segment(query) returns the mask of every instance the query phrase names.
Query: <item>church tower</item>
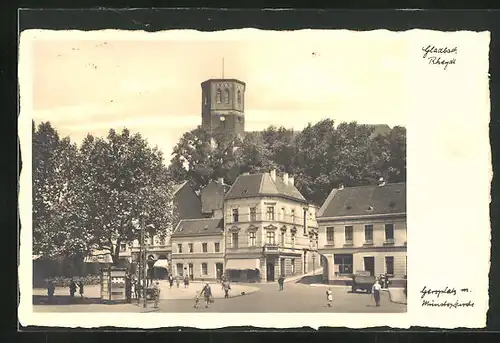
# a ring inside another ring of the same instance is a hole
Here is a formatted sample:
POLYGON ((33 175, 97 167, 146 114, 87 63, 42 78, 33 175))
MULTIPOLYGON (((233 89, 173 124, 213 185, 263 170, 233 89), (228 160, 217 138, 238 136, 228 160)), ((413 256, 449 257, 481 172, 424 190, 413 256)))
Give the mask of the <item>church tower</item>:
POLYGON ((244 103, 245 88, 246 86, 244 82, 234 79, 210 79, 201 83, 202 93, 202 127, 211 132, 221 130, 237 134, 241 136, 244 134, 245 128, 244 103))

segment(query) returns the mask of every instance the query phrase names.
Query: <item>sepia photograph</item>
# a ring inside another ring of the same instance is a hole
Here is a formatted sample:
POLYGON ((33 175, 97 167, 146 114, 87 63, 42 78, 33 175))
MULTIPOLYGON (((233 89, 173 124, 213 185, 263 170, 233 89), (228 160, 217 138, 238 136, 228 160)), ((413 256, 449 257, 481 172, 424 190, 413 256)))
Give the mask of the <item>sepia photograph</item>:
POLYGON ((162 32, 30 30, 22 33, 20 47, 20 137, 24 168, 20 183, 20 314, 26 323, 51 326, 96 327, 108 325, 145 328, 183 326, 209 328, 250 325, 257 327, 381 326, 404 327, 435 324, 439 327, 482 325, 488 304, 489 227, 487 212, 489 185, 488 123, 488 33, 447 33, 419 30, 405 32, 326 30, 274 31, 243 29, 221 31, 167 30, 162 32), (477 267, 463 273, 470 260, 462 252, 473 248, 477 267), (464 179, 471 184, 464 199, 464 179), (471 221, 479 228, 470 235, 471 221), (467 120, 469 113, 476 113, 474 121, 467 120))
POLYGON ((402 76, 396 69, 401 48, 395 40, 377 40, 361 38, 334 42, 283 40, 225 41, 190 40, 164 41, 106 40, 40 40, 33 43, 33 305, 35 311, 73 312, 82 311, 117 311, 140 312, 153 308, 161 312, 406 312, 406 134, 401 97, 402 76), (355 56, 370 54, 371 59, 361 65, 355 56))

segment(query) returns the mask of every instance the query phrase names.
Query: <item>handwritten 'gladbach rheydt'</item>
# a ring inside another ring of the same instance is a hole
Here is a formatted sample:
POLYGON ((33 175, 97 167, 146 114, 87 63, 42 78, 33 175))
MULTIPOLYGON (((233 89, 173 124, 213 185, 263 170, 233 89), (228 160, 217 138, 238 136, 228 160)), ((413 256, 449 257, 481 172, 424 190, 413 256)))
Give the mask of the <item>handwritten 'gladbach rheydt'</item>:
POLYGON ((458 55, 458 51, 457 47, 437 47, 433 45, 428 45, 422 48, 423 54, 422 58, 427 59, 429 64, 432 65, 442 66, 447 71, 448 66, 456 64, 456 58, 452 56, 458 55))
POLYGON ((458 290, 453 287, 446 287, 442 289, 432 289, 425 286, 420 292, 422 301, 421 306, 426 307, 444 307, 449 308, 470 307, 474 307, 474 303, 470 300, 466 302, 461 301, 458 299, 449 299, 455 297, 459 294, 466 293, 470 293, 470 290, 467 288, 462 288, 458 290))

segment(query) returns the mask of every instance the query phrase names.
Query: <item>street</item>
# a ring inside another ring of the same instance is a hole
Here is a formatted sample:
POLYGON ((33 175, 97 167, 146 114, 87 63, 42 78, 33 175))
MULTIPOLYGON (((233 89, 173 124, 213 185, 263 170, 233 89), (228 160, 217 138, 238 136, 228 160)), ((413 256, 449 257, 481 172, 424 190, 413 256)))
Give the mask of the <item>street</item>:
MULTIPOLYGON (((160 299, 159 309, 154 310, 152 302, 148 304, 148 308, 144 309, 142 303, 138 306, 135 302, 131 304, 107 305, 95 303, 91 304, 55 305, 34 305, 34 312, 166 312, 197 312, 201 313, 210 312, 233 313, 284 312, 316 313, 321 312, 344 313, 397 313, 406 312, 406 305, 391 303, 387 292, 382 292, 381 307, 375 307, 373 299, 370 295, 362 293, 350 293, 350 287, 332 286, 333 300, 332 307, 327 306, 325 291, 329 288, 323 285, 314 286, 290 282, 285 284, 285 288, 283 292, 278 291, 278 285, 265 283, 259 284, 252 284, 251 287, 258 287, 259 291, 249 294, 237 296, 227 299, 215 299, 209 308, 204 308, 204 300, 200 298, 199 309, 194 308, 194 299, 160 299)), ((214 289, 220 286, 212 285, 214 289)))

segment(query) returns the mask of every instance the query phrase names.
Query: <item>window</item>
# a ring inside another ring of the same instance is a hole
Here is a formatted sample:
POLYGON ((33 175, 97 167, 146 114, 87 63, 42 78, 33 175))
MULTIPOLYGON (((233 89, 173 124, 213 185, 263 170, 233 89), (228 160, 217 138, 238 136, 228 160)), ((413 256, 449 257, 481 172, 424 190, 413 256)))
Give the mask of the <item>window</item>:
POLYGON ((120 251, 125 251, 127 247, 126 248, 126 243, 121 243, 120 246, 120 251))
POLYGON ((236 233, 232 233, 231 237, 232 239, 232 246, 233 248, 237 248, 238 246, 238 233, 234 232, 236 233))
POLYGON ((295 275, 295 259, 291 259, 291 274, 294 275, 295 275))
POLYGON ((217 242, 215 243, 214 244, 214 251, 216 252, 220 252, 220 244, 221 243, 217 242))
POLYGON ((286 231, 281 231, 281 237, 280 241, 281 245, 285 245, 285 241, 286 231))
POLYGON ((230 94, 228 89, 225 89, 224 92, 224 102, 227 104, 229 104, 230 100, 229 102, 230 94))
POLYGON ((268 206, 267 209, 267 220, 271 220, 274 221, 274 206, 268 206))
POLYGON ((293 209, 291 209, 290 213, 292 222, 295 223, 295 210, 293 209))
POLYGON ((236 223, 237 223, 239 219, 239 214, 238 209, 234 209, 232 210, 233 222, 236 223))
POLYGON ((295 246, 295 240, 296 234, 297 233, 293 232, 291 234, 291 240, 292 246, 295 246))
POLYGON ((256 209, 257 208, 253 207, 251 208, 250 209, 250 220, 251 222, 256 221, 256 209))
POLYGON ((239 89, 237 92, 237 100, 238 104, 241 104, 241 92, 239 89))
POLYGON ((275 244, 275 232, 273 231, 267 231, 267 244, 275 244))
POLYGON ((252 246, 256 246, 256 232, 252 231, 253 232, 249 232, 249 246, 254 247, 252 246))
POLYGON ((335 254, 334 257, 334 265, 338 265, 338 270, 336 273, 341 275, 344 274, 352 274, 353 270, 353 256, 350 254, 335 254))
POLYGON ((385 238, 386 242, 393 242, 394 240, 394 225, 392 224, 385 224, 385 238))
POLYGON ((203 253, 207 253, 208 249, 207 247, 207 243, 202 243, 202 251, 203 253))
POLYGON ((353 244, 353 226, 346 226, 345 229, 345 244, 353 244))
POLYGON ((369 243, 373 242, 373 225, 365 225, 365 242, 369 243))
POLYGON ((285 208, 281 208, 281 212, 282 220, 285 221, 286 219, 286 212, 285 208))
POLYGON ((203 274, 201 275, 207 275, 208 273, 208 267, 207 263, 202 263, 201 265, 202 269, 201 273, 203 274))
POLYGON ((389 275, 394 275, 394 257, 392 256, 387 256, 385 257, 386 273, 389 275))
POLYGON ((327 244, 334 244, 334 227, 327 227, 326 230, 326 236, 327 244))
POLYGON ((193 243, 189 243, 188 245, 188 249, 189 253, 193 253, 193 243))
POLYGON ((217 89, 216 96, 216 101, 217 103, 221 103, 221 90, 219 89, 217 89))
POLYGON ((182 253, 182 244, 177 244, 177 247, 178 253, 182 253))

